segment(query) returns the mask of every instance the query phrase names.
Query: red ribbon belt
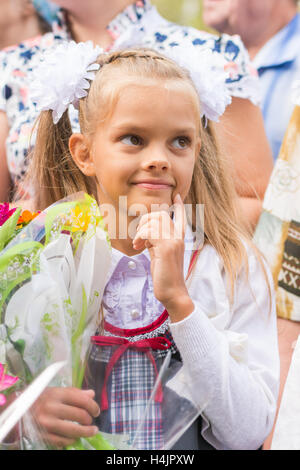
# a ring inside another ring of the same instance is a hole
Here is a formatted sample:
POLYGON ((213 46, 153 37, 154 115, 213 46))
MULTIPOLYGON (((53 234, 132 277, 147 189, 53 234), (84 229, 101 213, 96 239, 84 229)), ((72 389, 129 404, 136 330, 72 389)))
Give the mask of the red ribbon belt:
MULTIPOLYGON (((111 346, 120 345, 112 355, 107 366, 102 391, 100 409, 103 410, 107 410, 108 408, 107 383, 110 375, 114 367, 117 362, 125 352, 128 349, 136 350, 146 353, 154 368, 156 376, 157 377, 158 373, 156 363, 151 350, 165 350, 170 349, 171 343, 166 337, 160 337, 145 339, 139 341, 131 342, 124 338, 107 336, 93 336, 91 340, 93 344, 101 346, 111 346)), ((161 403, 163 399, 163 391, 160 383, 159 383, 156 394, 155 399, 156 402, 161 403)))

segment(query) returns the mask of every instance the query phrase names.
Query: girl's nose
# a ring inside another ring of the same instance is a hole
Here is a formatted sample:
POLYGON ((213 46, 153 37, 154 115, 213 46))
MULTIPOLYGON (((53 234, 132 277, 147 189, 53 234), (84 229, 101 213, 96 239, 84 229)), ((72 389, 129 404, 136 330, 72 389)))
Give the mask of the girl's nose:
POLYGON ((161 157, 153 158, 149 158, 144 160, 143 165, 144 169, 153 170, 165 170, 169 169, 170 165, 168 159, 163 156, 159 156, 161 157))

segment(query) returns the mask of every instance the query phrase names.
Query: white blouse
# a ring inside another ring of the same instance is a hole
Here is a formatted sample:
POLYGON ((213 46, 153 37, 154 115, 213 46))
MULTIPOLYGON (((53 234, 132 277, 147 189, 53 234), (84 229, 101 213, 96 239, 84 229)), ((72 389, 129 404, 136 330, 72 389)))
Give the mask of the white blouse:
MULTIPOLYGON (((202 431, 203 437, 217 449, 259 449, 272 428, 275 416, 279 382, 279 357, 277 339, 276 318, 272 279, 266 267, 273 297, 270 301, 268 287, 261 266, 253 251, 248 249, 249 268, 248 283, 244 272, 239 275, 236 282, 234 301, 230 303, 222 260, 212 246, 205 245, 199 256, 193 273, 187 283, 189 293, 196 308, 186 319, 169 325, 177 347, 181 355, 186 373, 190 381, 193 398, 199 407, 204 408, 202 431)), ((113 249, 113 261, 109 280, 103 300, 108 305, 113 291, 109 287, 115 272, 126 271, 114 300, 115 306, 106 312, 106 320, 116 326, 123 328, 138 328, 155 321, 164 308, 157 308, 155 318, 153 309, 146 307, 148 296, 144 296, 149 278, 150 266, 150 256, 147 250, 136 256, 128 257, 113 249), (144 275, 141 268, 138 284, 133 283, 131 277, 138 275, 132 265, 144 265, 144 275), (120 315, 119 309, 124 310, 120 315)), ((191 231, 187 229, 184 269, 187 273, 192 250, 191 231)))

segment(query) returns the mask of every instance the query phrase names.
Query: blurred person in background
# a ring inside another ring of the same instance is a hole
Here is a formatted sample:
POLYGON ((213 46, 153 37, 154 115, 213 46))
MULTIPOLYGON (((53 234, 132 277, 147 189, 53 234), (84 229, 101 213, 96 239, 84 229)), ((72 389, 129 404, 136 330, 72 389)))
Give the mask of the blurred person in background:
POLYGON ((300 76, 300 17, 297 6, 298 0, 203 0, 203 19, 206 24, 221 33, 238 34, 244 43, 259 74, 263 98, 262 108, 267 135, 271 145, 274 160, 278 156, 281 144, 293 110, 293 105, 290 98, 290 90, 292 82, 300 76))
MULTIPOLYGON (((263 205, 263 211, 255 232, 254 239, 256 245, 264 255, 271 269, 273 275, 276 297, 277 323, 280 360, 280 390, 278 404, 279 409, 284 391, 286 380, 292 380, 287 387, 289 400, 291 396, 291 390, 298 393, 297 387, 290 376, 290 371, 295 370, 296 364, 299 360, 299 347, 292 367, 291 363, 295 346, 300 334, 300 194, 300 153, 299 149, 300 135, 300 77, 293 86, 292 95, 294 108, 266 193, 263 205)), ((299 410, 299 400, 289 404, 283 399, 285 403, 279 413, 279 427, 275 433, 275 446, 285 445, 291 437, 291 450, 295 449, 295 441, 299 449, 299 421, 296 426, 295 414, 297 409, 299 410)), ((272 433, 265 444, 264 448, 269 449, 272 438, 272 433)), ((295 378, 296 372, 291 372, 295 378)))
MULTIPOLYGON (((62 8, 51 26, 52 30, 34 41, 22 44, 0 58, 0 201, 9 200, 17 189, 20 195, 26 195, 22 181, 29 161, 28 154, 30 137, 33 125, 38 113, 29 96, 30 72, 47 49, 58 42, 72 39, 77 42, 91 40, 105 49, 122 48, 122 40, 128 48, 128 39, 139 29, 138 35, 147 37, 146 46, 163 52, 163 48, 182 41, 189 41, 191 47, 209 49, 223 55, 231 75, 226 81, 233 101, 216 127, 220 138, 223 152, 231 164, 242 209, 242 217, 254 227, 261 212, 261 204, 273 166, 271 151, 265 134, 261 112, 257 105, 259 101, 258 81, 246 51, 240 39, 224 35, 220 37, 188 27, 172 24, 160 16, 156 9, 149 0, 87 0, 83 2, 76 0, 54 0, 55 4, 62 8)), ((77 113, 71 112, 71 120, 74 131, 79 130, 77 113)), ((135 37, 131 37, 131 45, 135 46, 135 37)))
MULTIPOLYGON (((299 242, 300 229, 299 208, 299 181, 300 157, 298 146, 300 131, 300 109, 291 99, 291 89, 293 81, 300 78, 300 16, 297 12, 297 1, 293 0, 203 0, 204 19, 207 24, 221 32, 236 33, 241 36, 259 73, 263 94, 263 110, 267 133, 272 145, 274 159, 278 156, 264 203, 264 210, 257 227, 254 241, 264 254, 272 269, 277 297, 278 334, 281 368, 281 377, 279 405, 290 365, 294 344, 300 333, 300 296, 299 267, 300 263, 299 242)), ((263 447, 269 450, 272 439, 272 433, 263 447)))
POLYGON ((42 19, 38 14, 30 0, 1 0, 0 11, 0 49, 15 45, 25 40, 41 34, 45 25, 42 19))
POLYGON ((50 24, 54 21, 56 20, 57 13, 59 7, 52 3, 52 2, 45 0, 32 0, 33 2, 34 7, 38 13, 46 22, 50 24))

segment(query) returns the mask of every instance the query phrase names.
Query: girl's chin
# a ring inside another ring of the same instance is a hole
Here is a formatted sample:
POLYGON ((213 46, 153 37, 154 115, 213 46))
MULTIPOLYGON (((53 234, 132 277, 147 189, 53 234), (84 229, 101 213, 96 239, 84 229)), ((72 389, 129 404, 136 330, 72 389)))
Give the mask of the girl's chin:
POLYGON ((159 206, 165 206, 161 209, 165 209, 166 206, 170 207, 174 204, 173 203, 171 198, 170 195, 166 197, 150 197, 146 199, 141 200, 135 203, 133 203, 133 205, 138 204, 139 206, 143 206, 144 205, 147 210, 148 213, 153 211, 157 211, 160 210, 159 206))

